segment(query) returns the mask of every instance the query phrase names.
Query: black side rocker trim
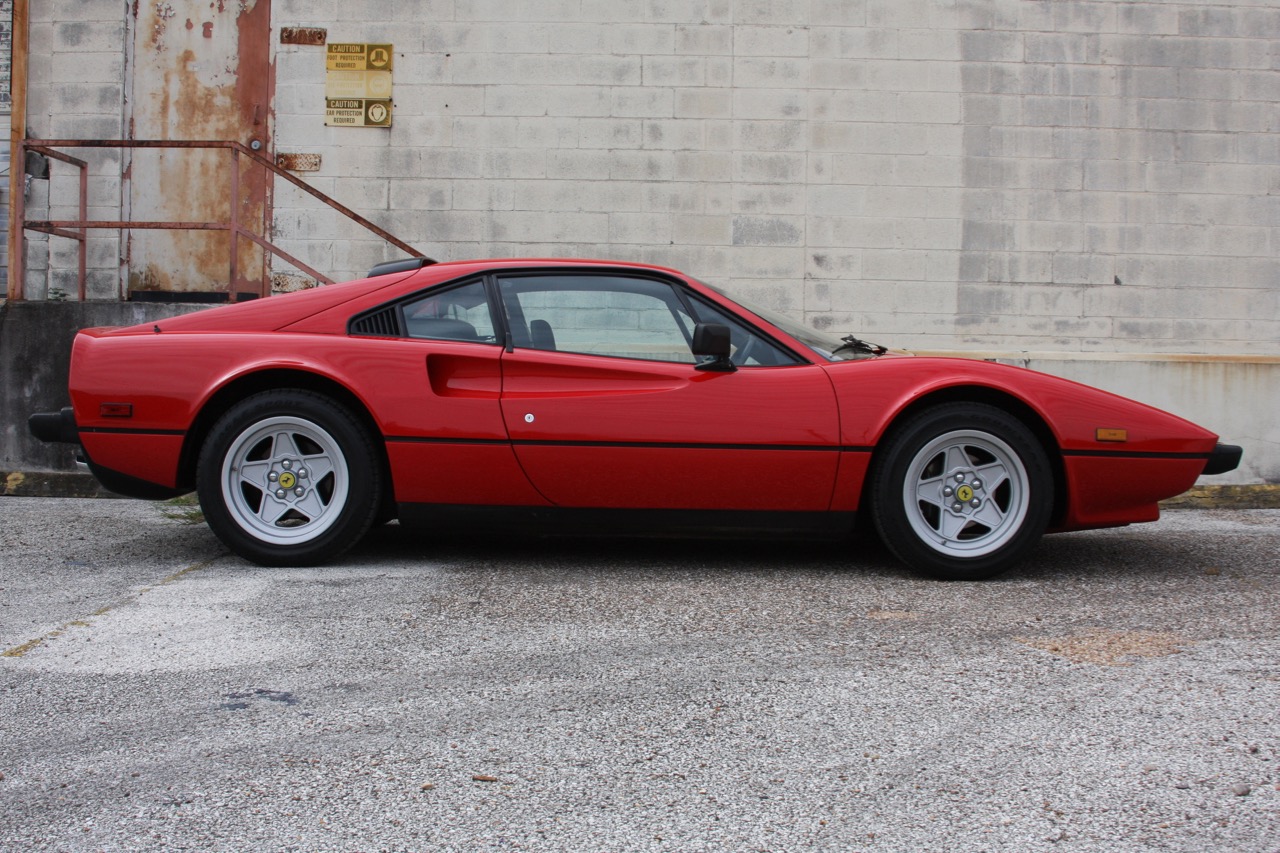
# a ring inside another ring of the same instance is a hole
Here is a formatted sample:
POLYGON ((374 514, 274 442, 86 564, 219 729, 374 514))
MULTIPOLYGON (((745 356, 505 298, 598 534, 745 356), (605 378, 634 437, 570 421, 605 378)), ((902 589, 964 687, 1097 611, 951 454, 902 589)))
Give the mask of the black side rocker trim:
POLYGON ((761 511, 642 509, 610 509, 533 506, 481 506, 416 503, 399 503, 398 508, 401 527, 458 532, 482 531, 486 533, 543 534, 593 537, 602 536, 675 536, 685 538, 740 538, 757 539, 809 537, 825 540, 838 540, 848 535, 854 528, 855 513, 824 511, 761 511))

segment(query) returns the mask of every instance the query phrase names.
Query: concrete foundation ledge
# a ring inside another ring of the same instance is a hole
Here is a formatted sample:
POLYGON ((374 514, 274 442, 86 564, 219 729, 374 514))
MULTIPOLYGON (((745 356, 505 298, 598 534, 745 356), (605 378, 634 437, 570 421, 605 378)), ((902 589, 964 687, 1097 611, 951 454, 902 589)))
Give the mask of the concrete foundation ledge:
POLYGON ((94 498, 116 498, 120 496, 105 490, 90 473, 75 471, 0 471, 0 495, 26 497, 71 497, 94 498))
MULTIPOLYGON (((81 472, 47 471, 13 472, 0 471, 0 495, 22 497, 57 497, 116 498, 121 497, 102 488, 90 474, 81 472)), ((1249 485, 1196 486, 1184 494, 1162 502, 1161 507, 1167 509, 1280 509, 1280 485, 1268 484, 1249 485)))
POLYGON ((1184 493, 1161 503, 1162 509, 1273 509, 1280 508, 1280 485, 1272 484, 1196 486, 1184 493))

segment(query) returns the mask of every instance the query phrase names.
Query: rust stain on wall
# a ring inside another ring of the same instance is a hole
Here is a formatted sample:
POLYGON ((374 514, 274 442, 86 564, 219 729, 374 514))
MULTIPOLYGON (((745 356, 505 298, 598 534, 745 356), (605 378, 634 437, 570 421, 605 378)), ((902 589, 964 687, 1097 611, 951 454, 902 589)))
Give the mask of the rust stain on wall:
MULTIPOLYGON (((270 57, 270 3, 262 0, 212 4, 207 0, 166 0, 153 6, 133 6, 137 22, 132 74, 135 95, 128 123, 132 139, 237 141, 266 153, 270 150, 273 68, 270 57), (176 17, 187 25, 169 26, 176 17)), ((230 282, 230 236, 222 231, 137 231, 127 235, 130 288, 183 291, 261 291, 265 261, 262 251, 249 240, 238 240, 237 281, 230 282)), ((229 150, 134 150, 128 168, 131 215, 135 220, 227 222, 230 218, 233 175, 229 150)), ((252 232, 269 238, 271 174, 242 157, 238 221, 252 232)))
POLYGON ((327 41, 327 30, 322 28, 302 27, 282 27, 280 33, 280 44, 323 46, 327 41))

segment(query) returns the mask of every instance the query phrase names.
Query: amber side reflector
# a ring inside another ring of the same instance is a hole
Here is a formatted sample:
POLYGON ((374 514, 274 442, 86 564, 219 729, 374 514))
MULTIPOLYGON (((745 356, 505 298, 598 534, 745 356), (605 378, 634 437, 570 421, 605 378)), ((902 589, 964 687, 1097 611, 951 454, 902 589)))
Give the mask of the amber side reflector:
POLYGON ((104 417, 123 418, 131 418, 133 413, 132 404, 126 403, 102 403, 100 406, 100 416, 104 417))
POLYGON ((1123 429, 1118 429, 1098 428, 1095 433, 1096 440, 1100 442, 1127 442, 1127 430, 1123 429))

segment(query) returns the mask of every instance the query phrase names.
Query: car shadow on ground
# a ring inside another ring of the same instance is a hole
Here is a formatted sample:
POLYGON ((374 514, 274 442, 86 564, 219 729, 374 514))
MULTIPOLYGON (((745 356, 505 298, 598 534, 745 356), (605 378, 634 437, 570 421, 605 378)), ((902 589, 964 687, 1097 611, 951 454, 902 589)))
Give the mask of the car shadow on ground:
POLYGON ((541 569, 584 570, 651 570, 656 567, 694 571, 794 571, 846 569, 890 576, 905 576, 909 573, 873 534, 861 531, 836 541, 790 538, 755 539, 742 537, 702 538, 667 536, 538 535, 488 532, 482 535, 458 533, 429 533, 390 523, 374 530, 355 548, 341 559, 345 564, 400 563, 427 562, 457 566, 522 566, 541 569))

